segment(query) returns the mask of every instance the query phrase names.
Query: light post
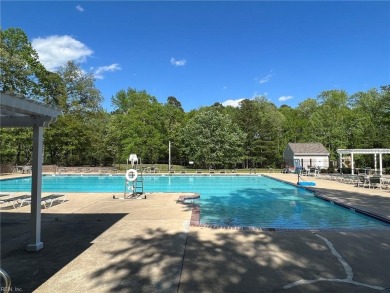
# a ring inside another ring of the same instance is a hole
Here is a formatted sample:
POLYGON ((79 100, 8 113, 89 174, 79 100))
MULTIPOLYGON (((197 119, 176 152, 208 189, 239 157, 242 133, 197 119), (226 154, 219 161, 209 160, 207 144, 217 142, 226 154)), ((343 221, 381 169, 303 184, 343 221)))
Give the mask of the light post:
POLYGON ((171 170, 171 141, 169 141, 169 163, 168 161, 169 165, 168 168, 168 172, 172 171, 171 170))

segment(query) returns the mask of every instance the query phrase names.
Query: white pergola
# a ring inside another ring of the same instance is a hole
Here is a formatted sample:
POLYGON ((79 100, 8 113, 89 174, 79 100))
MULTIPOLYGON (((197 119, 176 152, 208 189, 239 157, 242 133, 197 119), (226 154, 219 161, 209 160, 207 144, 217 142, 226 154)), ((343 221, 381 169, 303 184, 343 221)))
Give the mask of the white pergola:
POLYGON ((43 248, 43 244, 41 241, 41 198, 42 176, 43 139, 43 127, 47 127, 50 122, 56 121, 57 116, 61 114, 61 111, 47 106, 19 95, 0 92, 0 127, 32 127, 33 131, 33 146, 32 169, 31 204, 31 212, 30 243, 27 244, 26 251, 37 251, 43 248))
POLYGON ((338 149, 337 152, 339 155, 340 172, 341 172, 342 160, 342 156, 345 155, 350 155, 351 157, 351 171, 353 175, 354 173, 354 154, 369 154, 374 155, 374 165, 375 173, 377 170, 377 155, 379 155, 379 174, 382 175, 382 169, 383 171, 382 162, 382 158, 383 154, 390 154, 390 149, 338 149))

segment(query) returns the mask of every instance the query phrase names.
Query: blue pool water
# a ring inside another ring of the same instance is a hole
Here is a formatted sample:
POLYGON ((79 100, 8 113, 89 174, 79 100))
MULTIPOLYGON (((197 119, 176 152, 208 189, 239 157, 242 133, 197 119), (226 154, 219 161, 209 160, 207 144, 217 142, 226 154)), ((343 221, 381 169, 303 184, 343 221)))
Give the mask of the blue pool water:
MULTIPOLYGON (((200 194, 200 200, 194 200, 200 205, 201 215, 201 224, 206 224, 224 226, 275 228, 294 229, 389 229, 390 225, 366 216, 359 214, 317 198, 309 191, 262 176, 144 176, 144 192, 195 192, 200 194)), ((102 192, 123 193, 125 181, 124 176, 43 176, 42 192, 102 192)), ((8 192, 19 191, 28 192, 31 188, 31 178, 0 180, 0 192, 8 192)))

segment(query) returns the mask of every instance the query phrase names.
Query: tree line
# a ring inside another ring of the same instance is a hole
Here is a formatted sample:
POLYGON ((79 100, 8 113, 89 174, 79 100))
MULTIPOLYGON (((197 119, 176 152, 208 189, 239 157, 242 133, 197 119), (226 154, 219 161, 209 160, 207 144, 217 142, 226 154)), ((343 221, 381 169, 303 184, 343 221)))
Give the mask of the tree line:
MULTIPOLYGON (((21 95, 61 109, 62 115, 44 131, 44 164, 54 164, 68 166, 95 165, 108 165, 125 163, 131 153, 136 153, 144 163, 168 163, 168 145, 171 141, 171 161, 175 164, 187 165, 192 160, 198 168, 279 168, 283 163, 283 152, 289 142, 320 142, 328 149, 332 160, 337 160, 336 150, 340 148, 390 148, 390 84, 350 95, 345 90, 324 90, 315 98, 308 98, 294 108, 287 105, 277 106, 263 96, 243 100, 238 107, 224 106, 219 103, 185 112, 177 98, 168 96, 165 103, 158 102, 157 98, 143 90, 133 88, 119 89, 111 99, 113 111, 109 113, 101 107, 103 97, 95 85, 94 75, 85 72, 74 62, 70 61, 56 72, 48 72, 40 62, 25 33, 21 29, 11 28, 0 32, 1 41, 0 54, 0 90, 5 92, 21 95)), ((0 134, 1 141, 0 154, 0 163, 28 164, 32 156, 32 130, 27 128, 2 128, 0 134)), ((355 156, 357 165, 371 165, 372 156, 355 156)), ((384 166, 390 166, 390 158, 384 155, 384 166)))

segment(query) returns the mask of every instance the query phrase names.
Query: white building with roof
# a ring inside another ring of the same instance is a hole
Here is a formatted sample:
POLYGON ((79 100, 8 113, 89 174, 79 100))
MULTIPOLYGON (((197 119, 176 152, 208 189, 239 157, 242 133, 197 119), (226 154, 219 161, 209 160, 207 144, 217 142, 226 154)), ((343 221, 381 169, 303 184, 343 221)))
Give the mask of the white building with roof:
POLYGON ((329 169, 329 151, 320 143, 288 143, 288 144, 283 154, 283 157, 286 164, 291 167, 295 167, 300 166, 304 168, 315 167, 322 169, 329 169))

